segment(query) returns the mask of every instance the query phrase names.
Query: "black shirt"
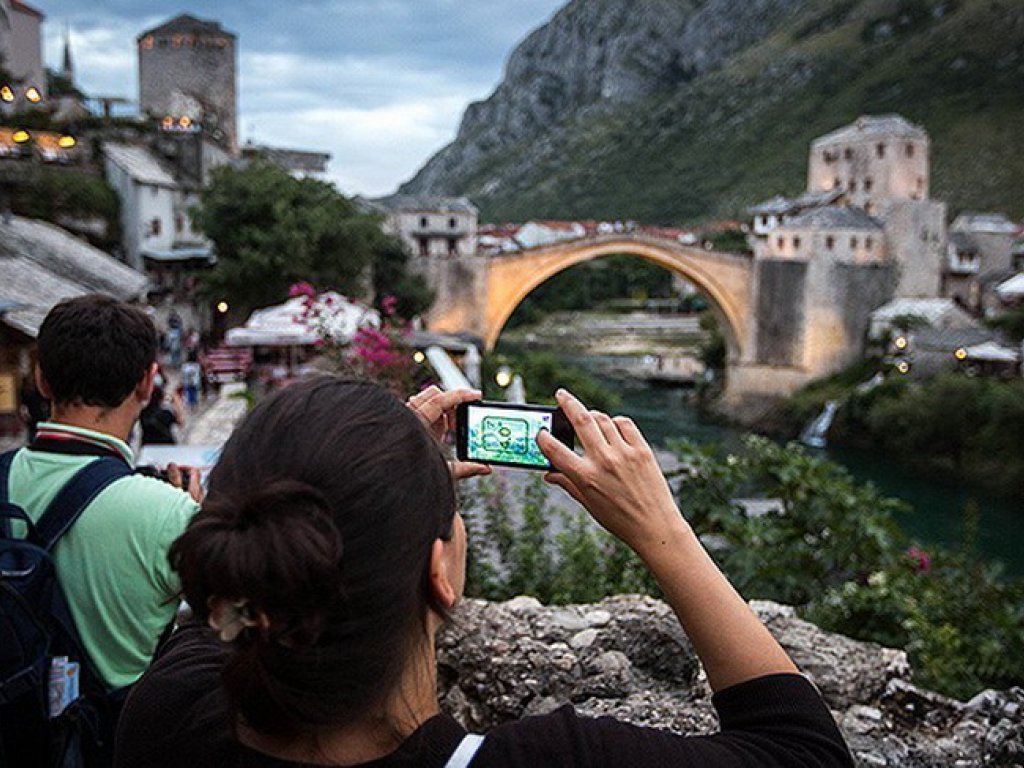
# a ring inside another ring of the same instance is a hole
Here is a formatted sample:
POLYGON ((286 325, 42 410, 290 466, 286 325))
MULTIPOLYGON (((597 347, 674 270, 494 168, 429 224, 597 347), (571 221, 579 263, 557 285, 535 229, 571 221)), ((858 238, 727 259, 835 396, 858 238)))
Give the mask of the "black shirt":
MULTIPOLYGON (((810 683, 798 675, 770 675, 720 691, 712 698, 721 723, 721 732, 712 736, 684 737, 666 731, 630 725, 608 717, 580 718, 569 704, 547 715, 526 718, 491 729, 471 766, 475 768, 544 768, 548 766, 596 767, 695 766, 701 768, 767 766, 853 766, 851 756, 825 704, 810 683)), ((165 653, 134 687, 123 712, 118 733, 115 765, 124 768, 252 766, 256 768, 295 768, 301 764, 273 758, 236 742, 233 736, 219 674, 225 651, 210 631, 195 625, 179 631, 171 640, 165 653)), ((443 768, 466 732, 452 717, 441 714, 427 721, 393 753, 358 768, 443 768)))

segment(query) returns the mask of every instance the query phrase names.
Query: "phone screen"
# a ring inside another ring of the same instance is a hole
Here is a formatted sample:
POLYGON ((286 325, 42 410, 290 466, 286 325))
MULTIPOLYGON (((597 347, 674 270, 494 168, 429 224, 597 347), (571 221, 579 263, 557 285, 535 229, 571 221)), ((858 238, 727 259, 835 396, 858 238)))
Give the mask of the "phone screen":
POLYGON ((538 407, 516 408, 483 404, 470 404, 464 411, 464 447, 460 452, 460 458, 485 463, 548 469, 550 464, 537 445, 536 438, 542 428, 555 433, 555 409, 538 407))

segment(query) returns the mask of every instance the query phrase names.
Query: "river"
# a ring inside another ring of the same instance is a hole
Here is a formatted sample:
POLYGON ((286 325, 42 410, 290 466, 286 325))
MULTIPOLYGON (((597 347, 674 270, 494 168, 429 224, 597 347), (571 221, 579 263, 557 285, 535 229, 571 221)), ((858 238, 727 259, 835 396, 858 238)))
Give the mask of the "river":
MULTIPOLYGON (((815 452, 843 466, 857 479, 874 483, 884 494, 905 501, 913 508, 913 512, 899 516, 899 522, 910 538, 923 547, 936 543, 956 548, 961 545, 965 505, 972 500, 978 505, 980 514, 977 548, 984 557, 1003 561, 1008 574, 1024 577, 1024 499, 1003 497, 953 482, 944 483, 914 475, 893 464, 891 460, 868 451, 839 448, 827 448, 815 452)), ((730 448, 740 446, 743 430, 702 420, 698 412, 689 401, 685 390, 649 386, 640 382, 603 376, 598 372, 607 359, 595 356, 566 356, 567 361, 588 369, 606 386, 619 393, 622 399, 621 411, 633 417, 652 443, 663 446, 667 439, 685 437, 700 443, 718 443, 730 448)))

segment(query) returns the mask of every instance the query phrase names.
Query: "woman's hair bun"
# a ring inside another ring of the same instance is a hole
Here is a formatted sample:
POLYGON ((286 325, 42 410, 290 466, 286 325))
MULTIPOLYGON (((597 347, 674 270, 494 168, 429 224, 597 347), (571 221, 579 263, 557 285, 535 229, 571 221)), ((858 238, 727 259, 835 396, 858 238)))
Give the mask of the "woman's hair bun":
POLYGON ((199 617, 206 619, 210 598, 245 600, 251 612, 267 616, 269 629, 258 634, 271 641, 297 648, 315 642, 342 596, 341 580, 342 540, 329 502, 317 488, 297 480, 281 479, 259 486, 242 498, 227 498, 222 495, 207 501, 179 539, 172 545, 169 555, 173 567, 182 575, 184 595, 199 617))

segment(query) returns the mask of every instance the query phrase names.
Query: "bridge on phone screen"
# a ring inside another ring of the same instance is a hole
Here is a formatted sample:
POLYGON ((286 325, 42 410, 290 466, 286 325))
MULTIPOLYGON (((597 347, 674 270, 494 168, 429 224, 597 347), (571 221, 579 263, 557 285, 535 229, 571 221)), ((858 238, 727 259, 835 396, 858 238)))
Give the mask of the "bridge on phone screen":
MULTIPOLYGON (((852 279, 857 265, 840 264, 831 259, 755 258, 750 255, 715 251, 639 232, 599 234, 507 254, 438 259, 430 267, 430 277, 437 296, 426 323, 431 330, 446 332, 469 331, 480 337, 488 350, 493 349, 507 321, 521 302, 536 288, 555 275, 578 264, 610 255, 629 255, 652 262, 685 278, 707 298, 718 319, 728 346, 726 399, 740 400, 753 397, 771 398, 791 393, 804 384, 845 367, 861 353, 868 311, 873 310, 846 289, 864 287, 864 275, 852 279)), ((868 279, 885 282, 891 276, 872 274, 868 279)))

